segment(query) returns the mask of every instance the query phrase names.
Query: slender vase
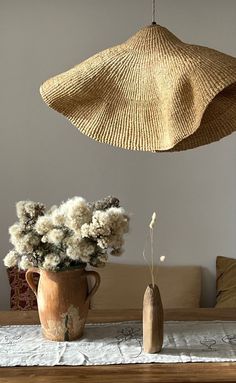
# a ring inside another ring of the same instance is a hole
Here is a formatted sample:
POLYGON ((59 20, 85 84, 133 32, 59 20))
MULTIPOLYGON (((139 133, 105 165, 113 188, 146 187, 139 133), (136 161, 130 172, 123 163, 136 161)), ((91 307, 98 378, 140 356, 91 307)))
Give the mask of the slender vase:
POLYGON ((161 351, 163 343, 163 320, 164 322, 163 308, 160 293, 158 287, 155 285, 150 284, 147 288, 144 295, 143 304, 143 344, 144 352, 149 353, 158 353, 161 351))
POLYGON ((98 288, 100 283, 100 277, 98 273, 94 271, 87 271, 83 268, 54 272, 36 268, 31 268, 26 273, 26 279, 29 285, 37 297, 39 316, 44 336, 48 339, 58 341, 69 341, 78 339, 82 336, 86 319, 88 313, 90 298, 94 295, 98 288), (95 278, 95 283, 90 293, 88 290, 87 276, 91 275, 95 278), (34 273, 38 273, 40 276, 37 288, 32 277, 34 273))

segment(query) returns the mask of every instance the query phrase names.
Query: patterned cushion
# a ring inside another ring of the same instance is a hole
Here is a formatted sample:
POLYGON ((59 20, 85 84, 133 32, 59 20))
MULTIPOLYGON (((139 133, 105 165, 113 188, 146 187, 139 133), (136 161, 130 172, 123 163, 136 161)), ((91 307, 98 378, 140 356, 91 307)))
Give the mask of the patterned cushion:
MULTIPOLYGON (((10 306, 12 310, 37 310, 37 302, 36 298, 34 294, 28 285, 25 278, 25 271, 19 270, 15 267, 11 268, 8 268, 7 271, 9 281, 11 290, 10 295, 10 306)), ((39 276, 36 273, 34 276, 35 283, 38 283, 39 276)))

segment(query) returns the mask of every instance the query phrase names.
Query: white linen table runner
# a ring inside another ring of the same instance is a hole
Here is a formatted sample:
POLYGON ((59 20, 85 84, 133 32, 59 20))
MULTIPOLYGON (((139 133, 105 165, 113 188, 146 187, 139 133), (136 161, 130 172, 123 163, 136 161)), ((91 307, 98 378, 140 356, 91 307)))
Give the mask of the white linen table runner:
POLYGON ((158 354, 147 354, 143 352, 142 341, 142 323, 138 321, 126 321, 128 322, 90 324, 86 325, 83 338, 79 340, 70 342, 57 342, 44 339, 41 333, 41 327, 37 325, 22 325, 0 326, 0 366, 23 366, 88 365, 100 365, 142 363, 175 363, 198 362, 221 362, 236 361, 236 321, 175 321, 165 322, 164 333, 164 342, 162 351, 158 354))

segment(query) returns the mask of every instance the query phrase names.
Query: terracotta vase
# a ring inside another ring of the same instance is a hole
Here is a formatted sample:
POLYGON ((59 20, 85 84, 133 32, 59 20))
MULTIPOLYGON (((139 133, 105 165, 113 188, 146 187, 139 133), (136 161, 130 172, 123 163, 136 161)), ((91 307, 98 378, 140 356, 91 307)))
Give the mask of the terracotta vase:
POLYGON ((155 284, 154 286, 150 284, 147 288, 144 295, 143 306, 143 344, 144 352, 149 353, 157 353, 161 351, 163 343, 163 327, 164 321, 163 308, 160 293, 158 288, 155 284))
POLYGON ((58 341, 69 341, 78 339, 82 336, 88 312, 90 299, 98 289, 100 282, 100 277, 98 273, 94 271, 87 271, 83 268, 74 269, 56 272, 52 272, 36 268, 31 268, 26 273, 26 279, 29 285, 37 297, 39 315, 43 333, 47 339, 58 341), (88 289, 87 276, 93 276, 95 279, 95 284, 89 293, 88 289), (32 277, 34 273, 38 273, 40 276, 37 288, 32 277))

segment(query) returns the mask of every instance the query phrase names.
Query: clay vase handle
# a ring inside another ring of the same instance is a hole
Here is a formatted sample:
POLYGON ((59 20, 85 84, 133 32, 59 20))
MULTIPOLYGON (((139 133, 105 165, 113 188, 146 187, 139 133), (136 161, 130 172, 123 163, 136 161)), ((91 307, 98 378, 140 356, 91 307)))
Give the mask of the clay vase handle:
POLYGON ((35 273, 40 274, 40 270, 36 268, 32 268, 28 269, 25 275, 26 279, 27 282, 29 286, 32 290, 36 296, 37 298, 37 287, 33 279, 33 274, 35 273))
POLYGON ((86 299, 86 302, 91 299, 91 298, 96 292, 100 284, 101 279, 99 273, 95 272, 96 271, 92 271, 88 270, 90 271, 86 271, 86 275, 89 276, 93 276, 95 279, 95 283, 93 287, 89 293, 86 299))

